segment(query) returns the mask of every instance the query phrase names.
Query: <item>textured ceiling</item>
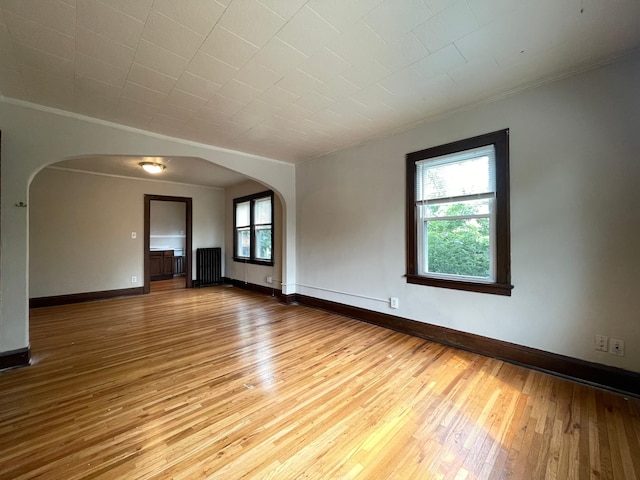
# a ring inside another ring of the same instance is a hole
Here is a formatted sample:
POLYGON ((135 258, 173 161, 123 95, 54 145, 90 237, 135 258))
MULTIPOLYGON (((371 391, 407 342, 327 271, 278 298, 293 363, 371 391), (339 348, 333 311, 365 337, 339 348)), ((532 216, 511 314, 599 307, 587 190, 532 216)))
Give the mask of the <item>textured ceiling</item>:
POLYGON ((101 155, 88 157, 69 159, 56 163, 54 167, 64 169, 148 180, 164 181, 220 188, 225 188, 247 180, 246 176, 200 158, 188 157, 154 157, 120 156, 101 155), (145 162, 162 163, 167 168, 160 174, 152 174, 145 172, 138 163, 145 162))
POLYGON ((640 0, 118 0, 0 0, 0 91, 3 95, 173 136, 293 162, 343 148, 469 104, 592 65, 640 46, 640 0))

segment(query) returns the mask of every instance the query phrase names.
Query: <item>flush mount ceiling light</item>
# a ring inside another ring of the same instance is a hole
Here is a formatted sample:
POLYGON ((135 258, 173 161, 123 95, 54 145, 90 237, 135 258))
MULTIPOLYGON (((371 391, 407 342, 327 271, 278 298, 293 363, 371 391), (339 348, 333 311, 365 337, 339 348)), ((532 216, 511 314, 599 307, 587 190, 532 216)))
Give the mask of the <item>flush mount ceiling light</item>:
POLYGON ((159 163, 149 162, 142 162, 138 164, 148 173, 156 174, 160 173, 167 167, 164 165, 159 163))

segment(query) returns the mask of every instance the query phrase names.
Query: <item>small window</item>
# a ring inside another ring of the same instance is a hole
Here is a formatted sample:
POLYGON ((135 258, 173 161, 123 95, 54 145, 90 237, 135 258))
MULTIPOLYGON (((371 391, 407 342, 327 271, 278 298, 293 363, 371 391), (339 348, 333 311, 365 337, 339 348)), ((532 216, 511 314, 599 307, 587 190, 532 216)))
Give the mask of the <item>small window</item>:
POLYGON ((510 295, 512 287, 510 283, 509 195, 508 158, 508 129, 412 153, 407 155, 407 281, 411 283, 505 295, 510 295))
POLYGON ((269 265, 273 265, 273 192, 269 191, 245 197, 234 199, 234 261, 269 265))

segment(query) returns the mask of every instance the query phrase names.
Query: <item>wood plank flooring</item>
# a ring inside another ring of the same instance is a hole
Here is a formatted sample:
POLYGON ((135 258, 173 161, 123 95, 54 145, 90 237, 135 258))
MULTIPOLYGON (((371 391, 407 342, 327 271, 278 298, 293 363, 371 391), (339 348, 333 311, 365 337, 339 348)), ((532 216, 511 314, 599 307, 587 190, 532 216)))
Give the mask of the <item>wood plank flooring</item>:
POLYGON ((163 291, 144 296, 31 310, 32 367, 0 373, 0 479, 288 479, 640 479, 640 401, 600 390, 310 308, 279 304, 276 299, 228 287, 163 291))
POLYGON ((159 280, 150 282, 150 292, 154 293, 157 292, 163 292, 186 288, 186 281, 184 276, 176 276, 171 279, 163 280, 159 280))

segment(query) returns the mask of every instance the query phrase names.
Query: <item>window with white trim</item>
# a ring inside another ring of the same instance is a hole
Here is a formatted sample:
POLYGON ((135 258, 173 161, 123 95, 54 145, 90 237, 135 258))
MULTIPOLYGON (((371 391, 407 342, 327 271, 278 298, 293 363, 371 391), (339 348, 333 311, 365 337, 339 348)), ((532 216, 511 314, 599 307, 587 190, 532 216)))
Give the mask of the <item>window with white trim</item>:
POLYGON ((242 262, 269 265, 273 265, 273 191, 268 191, 244 197, 234 199, 234 260, 242 262))
POLYGON ((506 295, 510 295, 510 260, 508 178, 508 129, 406 155, 407 157, 407 282, 412 283, 506 295))

